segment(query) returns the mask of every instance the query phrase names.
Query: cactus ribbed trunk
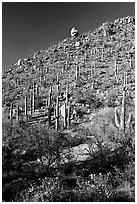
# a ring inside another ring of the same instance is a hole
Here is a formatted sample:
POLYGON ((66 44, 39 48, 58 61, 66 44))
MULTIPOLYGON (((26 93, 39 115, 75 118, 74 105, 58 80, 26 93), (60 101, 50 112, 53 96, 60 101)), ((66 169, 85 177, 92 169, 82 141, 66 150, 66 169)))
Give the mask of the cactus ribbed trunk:
POLYGON ((64 117, 64 128, 68 127, 67 126, 67 106, 65 101, 64 106, 64 114, 65 112, 64 117))
POLYGON ((122 102, 121 115, 120 123, 121 125, 120 126, 121 130, 125 131, 125 102, 126 92, 127 91, 123 90, 123 97, 122 102))
POLYGON ((117 110, 115 110, 115 123, 118 129, 119 127, 120 129, 120 118, 118 114, 117 110))
POLYGON ((80 78, 81 72, 81 68, 79 64, 78 69, 78 74, 80 78))
POLYGON ((33 111, 32 104, 32 93, 30 91, 30 115, 32 116, 33 111))
POLYGON ((51 126, 51 103, 52 91, 52 87, 50 87, 49 93, 48 106, 48 125, 51 126))
POLYGON ((56 106, 56 117, 55 128, 57 132, 59 129, 59 84, 58 73, 57 75, 57 93, 56 106))
POLYGON ((27 111, 27 96, 25 94, 25 114, 26 118, 28 114, 27 111))
POLYGON ((19 121, 19 115, 20 113, 19 106, 18 104, 16 108, 17 110, 16 120, 19 121))
POLYGON ((49 93, 48 106, 51 106, 51 102, 52 92, 52 87, 50 87, 49 93))
POLYGON ((126 102, 126 94, 127 80, 127 75, 125 72, 124 77, 123 91, 122 106, 121 110, 121 114, 120 125, 121 123, 120 128, 121 130, 125 131, 125 116, 126 106, 125 108, 126 102))
POLYGON ((10 129, 10 136, 12 136, 12 132, 13 124, 13 104, 12 102, 10 109, 10 126, 11 124, 10 129))
POLYGON ((42 77, 40 73, 40 79, 39 77, 40 82, 40 86, 42 86, 42 77))
POLYGON ((40 86, 36 85, 36 96, 38 99, 39 95, 39 87, 40 86))
POLYGON ((68 94, 69 86, 67 82, 66 89, 66 107, 68 104, 68 94))
POLYGON ((10 117, 12 123, 13 117, 13 104, 12 102, 10 109, 10 117))
POLYGON ((67 116, 67 128, 71 127, 70 126, 70 101, 68 104, 68 109, 67 113, 68 111, 67 116))
POLYGON ((130 68, 132 68, 132 57, 130 60, 130 68))
POLYGON ((35 113, 35 81, 33 81, 33 98, 32 102, 33 114, 35 113))
POLYGON ((56 108, 56 131, 60 130, 59 129, 59 99, 57 95, 56 108))

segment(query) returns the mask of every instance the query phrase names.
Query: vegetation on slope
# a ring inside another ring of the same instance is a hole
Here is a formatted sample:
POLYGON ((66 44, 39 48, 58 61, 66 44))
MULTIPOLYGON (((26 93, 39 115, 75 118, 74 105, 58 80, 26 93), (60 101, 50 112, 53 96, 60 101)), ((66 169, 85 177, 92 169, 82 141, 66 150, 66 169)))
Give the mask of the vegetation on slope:
POLYGON ((75 38, 68 38, 54 44, 46 50, 42 50, 27 57, 27 59, 21 59, 8 70, 3 73, 3 153, 3 201, 72 201, 134 201, 135 197, 134 193, 135 183, 134 178, 135 144, 134 140, 135 132, 135 121, 134 117, 135 101, 135 35, 135 21, 134 17, 127 17, 115 20, 114 23, 109 22, 105 23, 94 31, 79 35, 75 38), (66 114, 69 119, 70 124, 66 121, 57 113, 65 103, 71 110, 66 114), (31 105, 31 95, 35 98, 35 107, 31 105), (49 115, 51 109, 51 125, 49 125, 49 115), (19 114, 14 112, 16 107, 19 114), (66 94, 67 84, 68 86, 68 91, 66 94), (42 111, 44 107, 44 115, 42 111), (63 126, 66 122, 67 126, 63 126), (132 117, 129 116, 131 112, 132 117))

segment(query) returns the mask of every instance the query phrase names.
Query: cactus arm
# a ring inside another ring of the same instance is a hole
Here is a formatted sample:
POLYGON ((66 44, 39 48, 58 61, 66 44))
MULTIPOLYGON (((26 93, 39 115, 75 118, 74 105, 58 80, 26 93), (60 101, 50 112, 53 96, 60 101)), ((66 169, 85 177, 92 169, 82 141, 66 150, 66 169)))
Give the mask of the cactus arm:
POLYGON ((126 128, 130 128, 129 127, 131 123, 132 117, 132 113, 130 113, 128 120, 126 123, 126 128))
POLYGON ((115 109, 115 123, 117 128, 120 128, 120 118, 118 114, 117 109, 115 109))

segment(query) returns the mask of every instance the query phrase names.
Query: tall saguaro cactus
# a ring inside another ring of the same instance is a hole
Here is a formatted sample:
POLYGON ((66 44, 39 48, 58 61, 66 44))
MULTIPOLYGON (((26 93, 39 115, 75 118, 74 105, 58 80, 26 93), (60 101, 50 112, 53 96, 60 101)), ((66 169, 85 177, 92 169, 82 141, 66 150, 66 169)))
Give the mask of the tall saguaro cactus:
POLYGON ((25 94, 25 114, 26 118, 28 114, 27 101, 27 96, 25 94))
POLYGON ((50 127, 51 124, 51 102, 52 92, 52 88, 51 86, 49 92, 48 105, 48 123, 50 127))
POLYGON ((67 128, 71 127, 70 126, 70 103, 69 101, 68 105, 67 118, 67 128))
POLYGON ((57 76, 57 86, 56 84, 57 88, 57 93, 56 106, 56 119, 55 128, 57 132, 59 128, 59 82, 58 73, 57 76))
POLYGON ((32 106, 32 93, 30 91, 30 115, 32 116, 33 109, 32 106))
POLYGON ((66 105, 68 105, 68 96, 69 92, 68 94, 69 90, 69 84, 67 82, 66 89, 66 95, 65 93, 66 97, 66 105))
POLYGON ((19 109, 19 105, 16 106, 17 111, 16 120, 19 121, 20 110, 19 109))
POLYGON ((78 67, 76 63, 76 69, 75 73, 76 81, 78 80, 78 67))
POLYGON ((115 72, 115 77, 118 83, 118 67, 116 59, 115 60, 115 66, 114 64, 115 68, 114 67, 115 71, 114 69, 115 72))
POLYGON ((13 103, 11 103, 10 112, 10 116, 11 122, 12 124, 13 116, 13 103))
POLYGON ((68 106, 68 94, 69 86, 67 82, 66 89, 65 97, 64 110, 64 128, 68 127, 67 126, 67 117, 68 119, 67 115, 68 116, 67 112, 68 106))
POLYGON ((38 99, 39 95, 39 87, 40 86, 36 85, 36 96, 38 99))
POLYGON ((132 114, 130 113, 127 123, 125 120, 125 118, 126 106, 125 108, 126 104, 126 98, 127 82, 127 73, 125 73, 124 77, 123 92, 122 104, 121 111, 121 115, 120 117, 118 113, 116 109, 115 111, 115 123, 117 127, 121 130, 125 132, 125 129, 128 128, 131 122, 131 120, 132 114))
POLYGON ((32 103, 33 115, 35 111, 35 81, 33 81, 33 96, 32 103))
POLYGON ((65 100, 64 107, 64 128, 68 127, 67 126, 67 107, 66 102, 65 100))
POLYGON ((12 135, 13 121, 13 103, 11 103, 10 112, 10 124, 11 122, 10 126, 11 124, 10 129, 10 135, 12 135))

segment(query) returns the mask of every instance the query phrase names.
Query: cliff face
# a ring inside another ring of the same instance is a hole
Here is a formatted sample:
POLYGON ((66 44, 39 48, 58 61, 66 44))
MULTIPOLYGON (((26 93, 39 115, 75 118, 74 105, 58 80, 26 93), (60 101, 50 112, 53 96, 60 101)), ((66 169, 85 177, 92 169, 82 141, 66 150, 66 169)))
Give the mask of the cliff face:
MULTIPOLYGON (((18 105, 21 107, 24 113, 25 111, 24 103, 26 95, 28 98, 33 91, 33 85, 35 82, 36 109, 40 109, 41 107, 46 105, 45 99, 48 97, 50 87, 52 86, 53 98, 54 99, 56 95, 56 85, 57 73, 59 78, 60 92, 60 97, 63 101, 66 85, 68 82, 70 95, 69 99, 71 104, 76 104, 81 100, 86 98, 91 92, 99 98, 97 99, 105 104, 107 99, 108 94, 115 93, 117 97, 115 104, 116 106, 120 103, 123 84, 123 75, 125 71, 127 74, 127 79, 129 98, 129 105, 134 107, 135 90, 134 92, 135 82, 135 18, 128 16, 114 21, 113 23, 109 22, 104 23, 98 28, 96 30, 81 34, 74 38, 68 38, 56 43, 47 49, 45 50, 41 50, 25 59, 19 59, 17 63, 13 64, 8 70, 3 73, 2 80, 3 85, 2 88, 3 106, 9 106, 12 102, 14 107, 18 105)), ((28 100, 28 107, 30 102, 28 100)))

